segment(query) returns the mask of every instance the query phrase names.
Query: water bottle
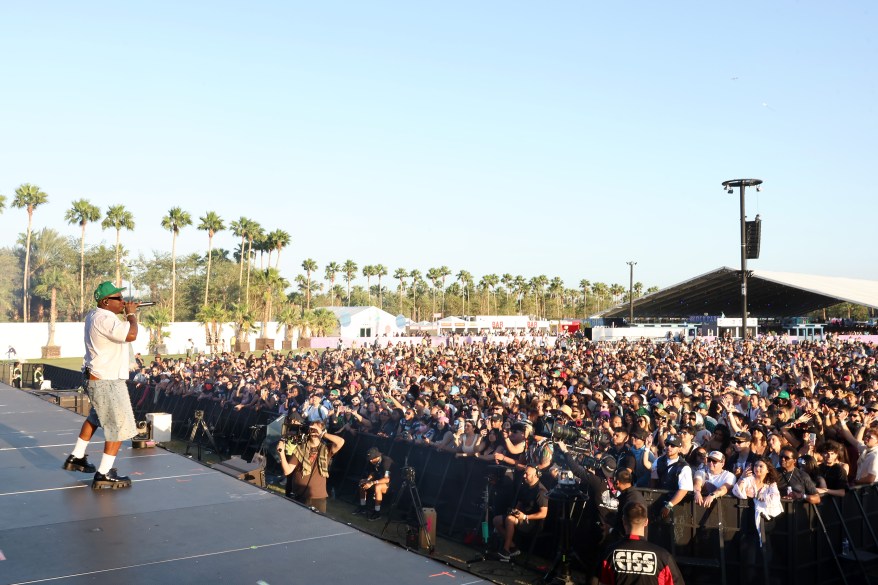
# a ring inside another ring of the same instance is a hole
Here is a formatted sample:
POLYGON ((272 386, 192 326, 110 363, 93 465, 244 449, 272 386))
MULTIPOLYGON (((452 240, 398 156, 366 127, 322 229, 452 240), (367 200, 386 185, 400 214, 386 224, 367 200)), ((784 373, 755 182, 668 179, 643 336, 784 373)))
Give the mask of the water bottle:
POLYGON ((848 538, 844 537, 841 542, 841 555, 845 556, 849 556, 851 552, 850 542, 849 542, 848 538))
POLYGON ((334 500, 336 499, 336 491, 334 487, 332 488, 331 489, 331 499, 334 500))

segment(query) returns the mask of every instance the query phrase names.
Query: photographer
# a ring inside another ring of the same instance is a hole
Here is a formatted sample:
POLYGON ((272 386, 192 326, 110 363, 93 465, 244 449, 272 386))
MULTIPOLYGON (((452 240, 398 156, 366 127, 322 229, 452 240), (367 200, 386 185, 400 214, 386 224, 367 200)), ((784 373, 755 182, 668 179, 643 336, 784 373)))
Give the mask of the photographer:
POLYGON ((343 446, 345 441, 340 437, 326 432, 323 421, 312 421, 308 429, 308 437, 306 441, 290 446, 284 440, 278 443, 277 448, 284 474, 287 478, 286 495, 322 513, 326 513, 327 485, 331 459, 343 446))
POLYGON ((393 460, 389 457, 382 454, 378 448, 372 447, 367 451, 366 456, 369 462, 367 476, 359 481, 359 493, 360 503, 353 513, 357 515, 365 515, 368 510, 367 506, 368 496, 371 491, 374 496, 374 510, 366 517, 370 521, 378 520, 381 516, 381 507, 384 496, 390 488, 393 460))
POLYGON ((496 531, 503 539, 502 549, 498 553, 501 561, 508 562, 513 556, 517 556, 521 552, 513 546, 515 531, 528 532, 534 530, 537 526, 539 521, 545 519, 548 513, 548 493, 544 485, 540 481, 540 475, 536 467, 528 464, 525 469, 518 492, 516 505, 504 515, 498 515, 493 518, 493 524, 496 531))

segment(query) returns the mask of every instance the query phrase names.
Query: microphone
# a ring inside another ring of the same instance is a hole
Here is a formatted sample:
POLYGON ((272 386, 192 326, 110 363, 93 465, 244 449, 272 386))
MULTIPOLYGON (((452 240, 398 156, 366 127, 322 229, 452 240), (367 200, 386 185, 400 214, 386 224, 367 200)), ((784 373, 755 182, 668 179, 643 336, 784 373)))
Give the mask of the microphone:
POLYGON ((146 307, 150 307, 156 305, 156 303, 152 301, 141 301, 143 302, 138 302, 138 308, 146 307))

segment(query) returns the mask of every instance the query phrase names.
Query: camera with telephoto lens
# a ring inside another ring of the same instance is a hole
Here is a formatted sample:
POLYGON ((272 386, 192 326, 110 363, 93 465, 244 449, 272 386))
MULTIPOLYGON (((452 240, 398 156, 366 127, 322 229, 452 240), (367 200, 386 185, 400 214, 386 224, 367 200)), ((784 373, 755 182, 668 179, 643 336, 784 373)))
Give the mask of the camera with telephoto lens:
POLYGON ((579 440, 584 438, 585 433, 579 428, 555 424, 552 429, 552 438, 557 441, 569 442, 574 443, 579 440))

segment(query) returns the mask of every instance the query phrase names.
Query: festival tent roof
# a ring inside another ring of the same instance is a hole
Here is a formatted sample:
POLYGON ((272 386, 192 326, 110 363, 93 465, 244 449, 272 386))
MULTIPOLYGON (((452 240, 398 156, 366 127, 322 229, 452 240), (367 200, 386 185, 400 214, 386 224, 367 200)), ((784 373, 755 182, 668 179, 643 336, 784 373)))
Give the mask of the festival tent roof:
MULTIPOLYGON (((749 271, 748 284, 748 311, 750 316, 763 318, 803 316, 809 312, 844 302, 878 308, 878 281, 758 270, 749 271)), ((740 317, 741 295, 740 271, 726 266, 634 300, 634 314, 636 318, 683 318, 696 315, 723 315, 740 317)), ((627 317, 630 306, 625 302, 599 314, 600 317, 627 317)))

